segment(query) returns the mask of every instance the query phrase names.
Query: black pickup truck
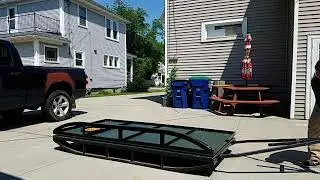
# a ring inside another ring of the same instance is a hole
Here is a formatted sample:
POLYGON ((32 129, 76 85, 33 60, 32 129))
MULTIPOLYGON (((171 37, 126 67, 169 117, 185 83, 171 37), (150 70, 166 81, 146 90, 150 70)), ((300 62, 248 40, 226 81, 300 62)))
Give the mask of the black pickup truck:
POLYGON ((72 109, 76 107, 75 100, 79 98, 84 97, 86 93, 87 79, 84 69, 73 68, 51 67, 23 66, 19 53, 12 43, 0 39, 0 113, 3 117, 14 120, 14 118, 19 118, 22 113, 25 109, 35 110, 41 107, 41 109, 46 118, 53 121, 59 121, 64 120, 70 117, 72 109))

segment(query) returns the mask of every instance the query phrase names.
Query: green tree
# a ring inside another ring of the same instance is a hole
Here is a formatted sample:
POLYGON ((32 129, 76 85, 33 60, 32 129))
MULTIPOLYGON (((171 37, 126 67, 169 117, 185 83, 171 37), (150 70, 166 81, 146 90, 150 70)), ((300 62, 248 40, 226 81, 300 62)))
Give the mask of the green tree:
POLYGON ((151 28, 149 32, 148 37, 153 40, 157 40, 159 36, 160 39, 160 42, 157 43, 163 44, 164 40, 164 26, 161 19, 156 19, 154 20, 153 20, 151 28))
POLYGON ((146 18, 148 15, 144 9, 139 7, 135 9, 127 4, 120 0, 115 0, 113 4, 107 8, 114 13, 132 22, 127 25, 126 33, 127 37, 127 50, 129 53, 137 55, 141 59, 134 62, 134 72, 135 70, 134 77, 146 79, 151 79, 151 75, 157 72, 159 62, 164 62, 164 33, 164 29, 163 25, 159 19, 155 19, 151 25, 146 22, 146 18), (158 40, 160 36, 160 41, 158 40), (139 65, 135 64, 139 63, 139 65))

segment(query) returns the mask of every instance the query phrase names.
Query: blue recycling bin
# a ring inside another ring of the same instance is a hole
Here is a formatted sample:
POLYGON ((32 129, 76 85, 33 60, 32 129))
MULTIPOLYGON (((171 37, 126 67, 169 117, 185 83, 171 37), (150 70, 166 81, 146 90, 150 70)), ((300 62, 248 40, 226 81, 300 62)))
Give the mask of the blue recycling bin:
POLYGON ((171 86, 172 92, 173 108, 188 108, 188 95, 187 97, 188 89, 188 81, 184 80, 174 80, 176 81, 172 81, 171 86))
POLYGON ((191 79, 190 81, 192 104, 192 108, 195 109, 208 109, 209 105, 209 80, 207 79, 191 79))

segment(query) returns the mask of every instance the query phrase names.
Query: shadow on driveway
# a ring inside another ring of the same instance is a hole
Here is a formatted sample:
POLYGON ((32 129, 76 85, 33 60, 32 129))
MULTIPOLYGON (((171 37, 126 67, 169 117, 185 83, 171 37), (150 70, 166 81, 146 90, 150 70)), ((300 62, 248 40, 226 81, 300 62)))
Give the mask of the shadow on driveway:
MULTIPOLYGON (((24 112, 22 118, 18 120, 14 120, 2 119, 0 117, 1 122, 0 127, 0 131, 10 130, 19 128, 43 123, 48 122, 42 115, 41 111, 27 111, 29 112, 24 112)), ((87 112, 81 111, 72 111, 72 117, 78 116, 84 114, 88 113, 87 112)), ((0 179, 2 180, 1 177, 0 179)))
POLYGON ((156 95, 152 96, 149 96, 143 97, 131 98, 134 99, 138 99, 143 100, 143 99, 155 102, 156 103, 162 104, 162 97, 164 97, 164 95, 156 95))
POLYGON ((316 171, 312 169, 309 168, 311 167, 304 166, 303 163, 307 158, 307 152, 300 151, 294 150, 284 150, 286 151, 282 151, 271 154, 269 157, 264 160, 247 156, 246 158, 247 158, 262 162, 267 162, 280 166, 278 167, 273 166, 257 165, 259 167, 273 169, 272 171, 233 171, 215 170, 215 172, 227 173, 231 173, 231 174, 235 173, 244 174, 248 173, 255 174, 253 173, 273 174, 282 173, 286 174, 291 173, 309 173, 320 174, 320 169, 316 171), (286 165, 282 165, 283 162, 289 162, 299 167, 293 167, 286 165))
POLYGON ((3 173, 4 172, 0 172, 0 179, 3 180, 24 180, 21 178, 17 177, 3 173))
MULTIPOLYGON (((277 164, 285 162, 289 162, 303 169, 296 169, 299 171, 304 171, 313 173, 317 173, 319 174, 320 172, 316 172, 312 170, 307 166, 306 166, 303 164, 306 159, 307 161, 308 155, 308 153, 306 152, 294 150, 287 150, 285 151, 277 152, 270 155, 269 158, 266 158, 267 163, 268 162, 277 164)), ((283 168, 281 168, 280 171, 283 171, 283 168)))

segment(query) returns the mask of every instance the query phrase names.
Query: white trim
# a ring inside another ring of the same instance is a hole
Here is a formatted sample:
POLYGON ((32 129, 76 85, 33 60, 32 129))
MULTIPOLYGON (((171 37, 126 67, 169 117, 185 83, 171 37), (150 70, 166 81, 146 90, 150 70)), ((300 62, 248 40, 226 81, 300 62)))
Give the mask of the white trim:
POLYGON ((222 25, 232 25, 238 23, 242 23, 244 20, 244 18, 239 18, 237 19, 232 19, 224 20, 216 21, 204 22, 205 25, 209 24, 213 24, 221 26, 222 25))
POLYGON ((36 66, 40 66, 40 54, 39 56, 40 50, 40 44, 38 39, 34 39, 33 43, 34 45, 34 65, 36 66))
POLYGON ((314 105, 315 103, 315 98, 313 93, 312 95, 311 84, 311 80, 313 75, 315 71, 314 69, 315 65, 316 62, 314 60, 318 61, 319 59, 320 35, 310 35, 308 36, 307 47, 307 62, 306 81, 306 92, 305 111, 305 119, 309 119, 314 105), (315 43, 318 46, 314 46, 315 43))
POLYGON ((113 20, 112 21, 112 39, 116 41, 119 41, 119 23, 117 21, 113 20), (116 23, 116 26, 117 30, 116 28, 117 32, 117 37, 115 40, 114 35, 114 25, 113 27, 114 23, 116 23))
POLYGON ((39 35, 25 35, 23 36, 9 37, 6 39, 13 43, 18 43, 29 42, 33 42, 34 39, 39 39, 41 42, 50 44, 59 46, 63 46, 63 44, 68 43, 70 43, 69 42, 65 40, 61 40, 48 37, 46 37, 39 35))
MULTIPOLYGON (((127 44, 126 39, 126 35, 125 33, 124 40, 125 46, 124 44, 125 52, 126 52, 125 55, 125 64, 124 62, 125 66, 125 72, 124 70, 125 74, 125 85, 126 87, 128 82, 127 77, 128 79, 127 74, 127 44)), ((126 32, 126 25, 125 28, 124 32, 126 32)), ((121 67, 121 64, 119 64, 119 67, 121 67)))
POLYGON ((311 86, 310 77, 310 72, 309 68, 311 68, 312 54, 311 54, 313 51, 313 44, 312 37, 310 36, 308 36, 307 45, 307 59, 306 76, 306 91, 305 108, 305 119, 308 119, 310 111, 309 109, 310 99, 310 90, 309 90, 311 86))
POLYGON ((87 30, 88 26, 88 17, 87 8, 79 4, 77 4, 78 10, 78 25, 79 27, 86 28, 87 30), (86 9, 86 26, 84 26, 80 24, 80 16, 79 9, 80 11, 80 6, 86 9))
POLYGON ((204 43, 205 42, 211 42, 226 41, 238 40, 242 40, 245 38, 240 37, 242 38, 240 38, 236 36, 228 36, 224 37, 219 37, 207 39, 200 41, 204 43))
POLYGON ((106 39, 116 42, 120 42, 120 41, 112 38, 106 37, 106 39))
POLYGON ((104 27, 105 32, 105 36, 107 39, 111 39, 112 37, 112 20, 106 17, 104 17, 105 19, 105 29, 104 27), (107 20, 111 21, 110 22, 110 31, 111 29, 110 33, 110 37, 107 36, 107 20))
POLYGON ((297 60, 298 42, 298 28, 299 6, 299 1, 294 0, 294 18, 293 37, 293 48, 292 71, 292 80, 291 93, 291 97, 290 114, 290 118, 293 119, 295 118, 295 114, 296 92, 296 83, 297 79, 296 78, 297 64, 297 60))
POLYGON ((103 61, 102 64, 103 62, 102 66, 105 68, 114 69, 120 69, 120 58, 117 56, 112 55, 108 54, 104 54, 103 57, 103 61), (113 66, 109 66, 109 60, 110 56, 113 57, 113 65, 114 63, 114 59, 117 58, 118 58, 118 62, 117 67, 113 66), (104 64, 104 59, 106 55, 108 57, 107 60, 107 65, 104 64))
POLYGON ((111 66, 109 66, 109 57, 112 55, 106 54, 103 55, 103 67, 107 68, 111 68, 111 66), (104 60, 105 60, 105 56, 107 56, 107 65, 105 65, 105 61, 104 60))
POLYGON ((119 41, 120 32, 119 31, 119 22, 115 21, 114 22, 116 23, 117 27, 117 39, 115 40, 119 41))
POLYGON ((105 33, 105 37, 108 39, 111 39, 112 37, 112 20, 106 17, 104 17, 105 21, 105 25, 104 29, 105 33), (110 33, 110 37, 107 36, 107 20, 111 21, 110 22, 110 31, 111 29, 110 33))
POLYGON ((310 119, 312 111, 314 107, 316 102, 315 95, 316 94, 310 92, 314 92, 312 90, 311 83, 311 79, 313 76, 315 72, 315 66, 317 62, 319 59, 319 54, 320 48, 319 50, 320 44, 320 36, 315 36, 316 39, 314 39, 315 43, 313 43, 313 45, 316 44, 316 46, 313 46, 312 59, 311 63, 311 67, 306 70, 308 70, 311 72, 307 73, 311 76, 310 77, 308 81, 310 82, 310 86, 308 90, 310 91, 309 93, 310 97, 306 100, 309 101, 309 111, 307 115, 306 119, 310 119))
POLYGON ((60 31, 63 37, 65 37, 65 19, 64 15, 65 17, 64 10, 64 0, 59 0, 59 4, 60 18, 60 31))
POLYGON ((73 57, 74 61, 74 67, 79 68, 85 68, 85 53, 82 51, 74 50, 74 59, 73 57), (82 66, 77 66, 76 63, 76 53, 81 53, 82 57, 81 61, 82 59, 82 66))
POLYGON ((168 71, 168 0, 165 0, 165 86, 167 85, 168 71))
POLYGON ((120 58, 117 56, 113 56, 115 62, 115 58, 117 58, 117 66, 113 66, 115 67, 113 68, 120 69, 120 58))
POLYGON ((50 45, 44 45, 44 62, 46 63, 55 64, 59 64, 60 63, 59 52, 59 47, 50 45), (46 50, 45 52, 46 48, 47 47, 52 48, 56 48, 57 50, 57 62, 50 61, 46 61, 46 50))
POLYGON ((105 29, 104 27, 105 33, 105 38, 109 40, 116 41, 114 42, 119 42, 119 35, 120 37, 119 28, 119 22, 115 20, 105 17, 105 29), (110 20, 110 27, 111 31, 110 34, 111 32, 110 36, 112 37, 108 37, 107 34, 107 25, 106 21, 109 20, 110 20), (115 36, 113 36, 114 34, 113 25, 114 21, 117 25, 117 39, 112 38, 115 36))
POLYGON ((209 22, 202 22, 201 25, 201 42, 209 42, 222 41, 226 41, 239 39, 243 39, 244 37, 247 33, 247 18, 245 17, 246 18, 235 19, 225 20, 209 22), (244 35, 240 38, 237 36, 224 36, 216 37, 208 39, 206 34, 206 25, 215 25, 219 26, 228 25, 232 25, 234 24, 241 24, 242 26, 242 35, 244 35))
POLYGON ((8 6, 7 9, 7 18, 9 18, 9 9, 10 9, 14 8, 15 12, 15 19, 14 17, 15 21, 15 29, 11 29, 10 28, 9 20, 8 22, 7 20, 7 29, 9 34, 9 28, 11 33, 12 32, 17 32, 18 28, 19 30, 18 24, 17 9, 17 5, 10 5, 12 6, 8 6))
POLYGON ((134 63, 133 59, 130 59, 131 62, 129 63, 131 64, 130 69, 130 81, 133 82, 133 72, 134 74, 133 69, 133 63, 134 63))

